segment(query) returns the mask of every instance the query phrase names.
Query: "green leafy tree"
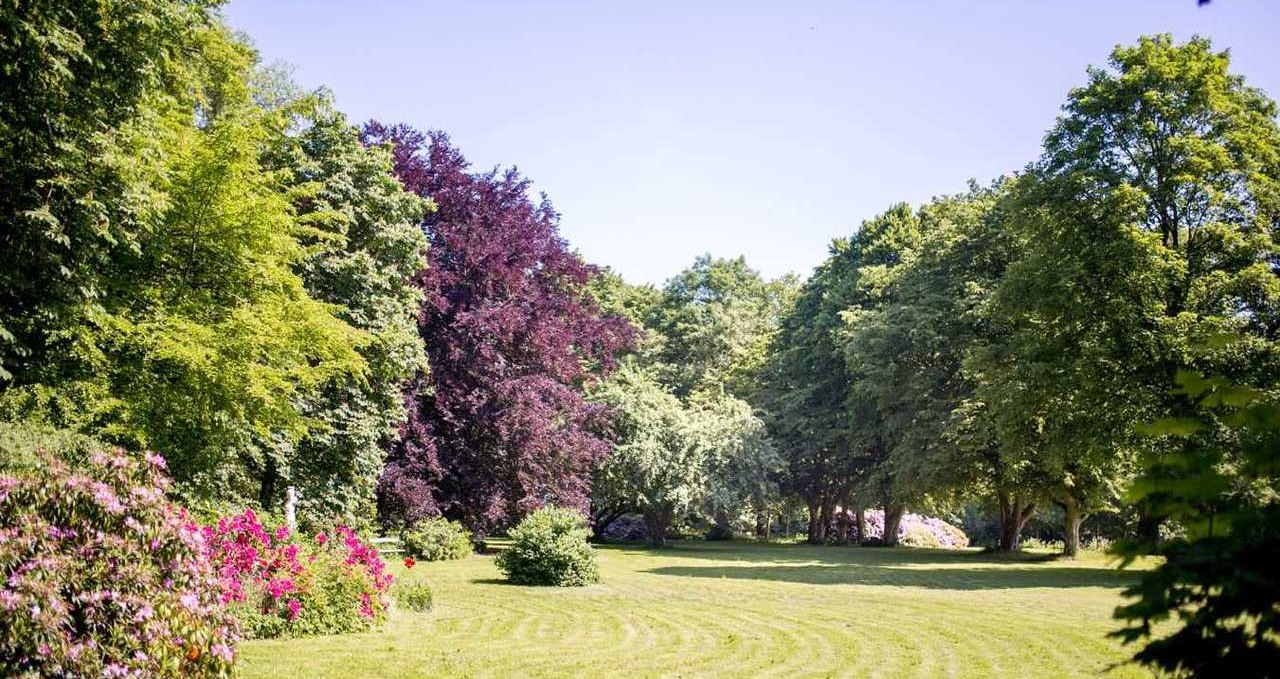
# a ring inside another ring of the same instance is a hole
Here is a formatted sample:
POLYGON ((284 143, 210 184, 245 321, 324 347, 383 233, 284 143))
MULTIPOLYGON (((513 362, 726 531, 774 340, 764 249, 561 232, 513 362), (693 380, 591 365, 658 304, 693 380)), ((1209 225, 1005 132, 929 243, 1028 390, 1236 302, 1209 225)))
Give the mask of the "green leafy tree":
MULTIPOLYGON (((1167 395, 1166 386, 1183 365, 1241 378, 1275 379, 1274 339, 1280 290, 1272 265, 1278 255, 1273 230, 1279 214, 1280 143, 1274 102, 1229 71, 1229 58, 1198 37, 1180 46, 1164 35, 1114 50, 1109 69, 1090 69, 1088 85, 1073 91, 1056 126, 1047 135, 1043 157, 1022 182, 1022 209, 1009 221, 1029 246, 1024 258, 1010 266, 994 298, 993 317, 1008 329, 1004 339, 976 355, 972 367, 988 375, 979 397, 992 411, 1003 450, 1021 450, 1022 459, 1040 475, 1045 496, 1061 504, 1066 515, 1067 552, 1075 552, 1082 515, 1113 500, 1147 442, 1134 435, 1136 424, 1178 414, 1186 406, 1167 395), (1228 351, 1204 340, 1227 332, 1249 338, 1228 351)), ((1157 516, 1146 510, 1148 531, 1157 516)))
MULTIPOLYGON (((304 396, 299 404, 313 425, 274 472, 299 489, 299 514, 304 523, 358 525, 371 521, 376 512, 376 487, 386 452, 406 418, 401 389, 409 379, 425 370, 425 349, 415 325, 421 295, 411 280, 425 265, 426 238, 418 224, 430 204, 404 190, 393 174, 389 149, 362 145, 358 131, 322 95, 306 112, 306 129, 283 140, 273 164, 292 175, 289 182, 303 255, 296 265, 312 298, 337 306, 339 318, 372 336, 359 350, 369 370, 362 379, 352 380, 342 374, 319 385, 315 393, 304 396)), ((264 484, 264 503, 277 498, 279 483, 264 484)))
POLYGON ((630 511, 643 514, 650 545, 664 546, 667 531, 676 520, 682 518, 705 498, 707 486, 707 446, 700 445, 693 418, 678 398, 660 383, 650 370, 629 363, 591 390, 592 400, 609 408, 613 413, 610 437, 613 452, 595 471, 592 487, 592 499, 595 529, 599 532, 617 517, 630 511))
POLYGON ((62 127, 51 127, 38 117, 9 118, 9 131, 18 137, 54 134, 50 148, 5 156, 15 175, 40 178, 60 167, 103 184, 100 192, 90 180, 71 189, 42 184, 49 204, 32 208, 51 229, 53 217, 66 233, 52 238, 56 246, 38 244, 48 233, 33 231, 30 209, 18 215, 3 256, 28 259, 14 270, 21 281, 0 308, 5 318, 27 317, 16 336, 22 354, 0 399, 0 410, 8 419, 27 419, 76 428, 131 447, 154 449, 166 455, 180 492, 189 500, 250 501, 262 497, 273 468, 312 426, 298 404, 328 382, 367 379, 367 366, 359 352, 373 337, 338 318, 339 307, 312 299, 295 268, 306 254, 297 238, 299 227, 280 172, 263 166, 263 154, 288 127, 291 113, 258 105, 252 85, 255 56, 201 3, 132 4, 128 7, 55 5, 30 15, 37 21, 11 20, 23 46, 45 38, 78 48, 68 86, 80 95, 62 127), (53 292, 48 306, 21 290, 61 290, 72 279, 79 297, 53 292), (130 92, 129 98, 74 89, 100 78, 96 86, 130 92), (152 56, 137 63, 114 53, 118 48, 152 56), (78 121, 108 137, 84 137, 78 121), (96 227, 91 237, 77 223, 96 227))
POLYGON ((848 315, 852 323, 845 337, 845 350, 856 392, 871 412, 863 421, 878 426, 873 435, 885 448, 872 469, 872 477, 890 481, 894 497, 919 501, 981 497, 1000 507, 1003 547, 1011 550, 1034 505, 1017 464, 1006 455, 992 435, 988 407, 974 395, 985 376, 965 368, 965 359, 975 346, 992 340, 996 329, 987 317, 989 300, 1008 263, 1018 257, 1019 244, 1004 227, 1009 191, 1005 182, 989 188, 972 187, 967 194, 933 200, 917 212, 921 239, 916 254, 894 271, 892 281, 884 287, 877 306, 848 315))
POLYGON ((693 265, 668 281, 662 292, 662 300, 653 311, 649 325, 657 335, 656 362, 664 379, 683 399, 696 391, 723 392, 746 398, 756 392, 758 375, 766 359, 768 347, 777 328, 778 319, 788 304, 795 284, 789 277, 769 283, 742 258, 716 259, 704 254, 693 265))

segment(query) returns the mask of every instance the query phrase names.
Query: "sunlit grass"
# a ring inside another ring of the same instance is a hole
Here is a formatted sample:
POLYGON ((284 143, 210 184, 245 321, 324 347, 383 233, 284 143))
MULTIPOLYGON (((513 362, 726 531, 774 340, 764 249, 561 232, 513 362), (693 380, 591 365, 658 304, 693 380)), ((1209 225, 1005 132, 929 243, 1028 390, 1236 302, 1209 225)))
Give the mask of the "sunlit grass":
MULTIPOLYGON (((436 590, 436 609, 429 613, 394 612, 382 632, 360 635, 246 643, 241 647, 243 677, 309 677, 652 677, 1095 677, 1128 654, 1104 635, 1116 625, 1109 617, 1132 573, 1119 573, 1102 555, 1088 554, 1078 560, 994 557, 971 552, 711 543, 685 543, 657 552, 619 546, 601 549, 602 585, 572 589, 515 587, 502 582, 490 556, 473 556, 461 561, 421 564, 398 576, 428 579, 436 590)), ((1108 673, 1109 677, 1147 676, 1132 665, 1108 673)))

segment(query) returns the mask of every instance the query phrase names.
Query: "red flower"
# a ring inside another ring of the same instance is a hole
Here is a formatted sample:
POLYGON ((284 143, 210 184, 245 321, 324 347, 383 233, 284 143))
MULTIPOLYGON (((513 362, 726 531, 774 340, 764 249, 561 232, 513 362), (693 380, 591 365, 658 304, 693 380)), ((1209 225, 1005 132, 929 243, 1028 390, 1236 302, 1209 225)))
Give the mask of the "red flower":
POLYGON ((404 560, 404 564, 406 568, 412 568, 417 562, 411 557, 406 557, 404 560))

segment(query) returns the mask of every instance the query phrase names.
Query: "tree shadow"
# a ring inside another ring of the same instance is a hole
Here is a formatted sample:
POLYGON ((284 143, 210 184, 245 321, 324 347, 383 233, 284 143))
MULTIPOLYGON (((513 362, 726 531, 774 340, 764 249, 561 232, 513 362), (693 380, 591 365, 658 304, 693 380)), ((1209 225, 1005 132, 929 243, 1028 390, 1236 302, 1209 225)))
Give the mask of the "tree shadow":
POLYGON ((872 548, 730 543, 695 543, 647 553, 655 556, 711 560, 730 563, 726 565, 661 566, 643 571, 657 575, 718 579, 767 580, 808 584, 910 587, 945 590, 971 590, 1033 588, 1079 588, 1083 587, 1124 588, 1136 582, 1138 574, 1109 567, 1079 563, 1051 554, 1009 554, 973 551, 905 548, 872 548))
POLYGON ((690 567, 658 567, 644 572, 661 575, 699 578, 761 580, 823 585, 848 585, 910 587, 946 590, 973 590, 1029 588, 1050 588, 1054 589, 1087 587, 1122 588, 1132 584, 1136 579, 1135 575, 1110 569, 1045 567, 1031 568, 946 568, 930 569, 859 565, 829 565, 690 567))

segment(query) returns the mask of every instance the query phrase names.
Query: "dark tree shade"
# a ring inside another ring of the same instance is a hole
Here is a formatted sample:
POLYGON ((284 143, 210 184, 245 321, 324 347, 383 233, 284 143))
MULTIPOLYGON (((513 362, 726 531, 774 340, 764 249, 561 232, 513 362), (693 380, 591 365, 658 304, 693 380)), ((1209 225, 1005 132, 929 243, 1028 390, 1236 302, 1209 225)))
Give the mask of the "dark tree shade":
POLYGON ((396 172, 408 189, 435 202, 436 210, 423 225, 430 241, 428 269, 417 278, 425 296, 418 326, 426 344, 431 373, 406 390, 410 420, 403 430, 403 441, 393 450, 381 483, 381 509, 390 521, 435 514, 456 518, 482 532, 549 502, 584 509, 588 504, 590 470, 607 454, 609 445, 591 432, 603 412, 583 399, 581 388, 595 367, 611 370, 614 352, 630 343, 634 330, 625 319, 603 315, 586 291, 595 269, 570 251, 558 232, 558 216, 544 197, 536 205, 528 196, 529 182, 514 169, 474 174, 443 132, 425 135, 408 127, 367 124, 365 142, 393 144, 396 172))

